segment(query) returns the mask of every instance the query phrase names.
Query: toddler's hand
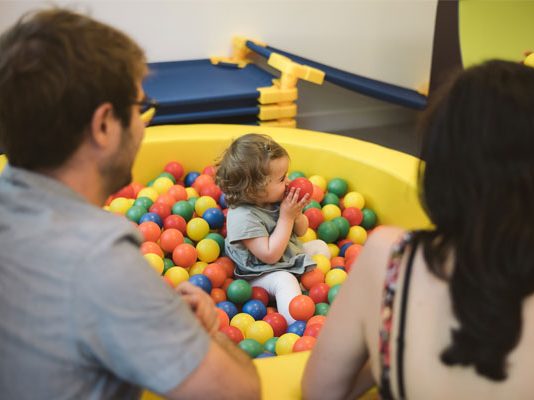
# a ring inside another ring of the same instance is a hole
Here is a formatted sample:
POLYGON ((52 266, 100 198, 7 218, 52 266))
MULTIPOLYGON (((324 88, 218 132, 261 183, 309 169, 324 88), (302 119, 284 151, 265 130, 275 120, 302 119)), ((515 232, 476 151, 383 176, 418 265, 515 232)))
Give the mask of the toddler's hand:
POLYGON ((214 334, 218 331, 219 325, 219 318, 212 298, 200 288, 187 281, 185 281, 177 286, 176 290, 189 305, 196 316, 206 330, 210 335, 214 334))
POLYGON ((291 188, 286 195, 283 200, 280 207, 280 215, 285 216, 294 220, 301 214, 303 209, 309 202, 309 195, 307 194, 304 195, 301 200, 298 200, 300 189, 291 188))

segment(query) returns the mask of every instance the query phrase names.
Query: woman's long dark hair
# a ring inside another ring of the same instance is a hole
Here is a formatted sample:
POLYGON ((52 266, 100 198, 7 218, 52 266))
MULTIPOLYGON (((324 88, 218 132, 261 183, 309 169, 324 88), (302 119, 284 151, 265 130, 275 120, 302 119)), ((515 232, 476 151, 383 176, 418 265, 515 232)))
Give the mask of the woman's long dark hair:
POLYGON ((460 326, 452 331, 452 342, 441 354, 441 361, 447 365, 473 366, 480 375, 496 381, 506 380, 507 374, 507 356, 518 343, 522 330, 522 306, 524 298, 534 292, 534 69, 516 63, 494 60, 463 71, 452 81, 426 113, 420 125, 423 136, 420 170, 420 192, 422 201, 436 229, 421 234, 425 259, 431 271, 440 278, 448 280, 454 313, 460 326), (454 255, 454 268, 449 277, 443 267, 448 255, 454 255))

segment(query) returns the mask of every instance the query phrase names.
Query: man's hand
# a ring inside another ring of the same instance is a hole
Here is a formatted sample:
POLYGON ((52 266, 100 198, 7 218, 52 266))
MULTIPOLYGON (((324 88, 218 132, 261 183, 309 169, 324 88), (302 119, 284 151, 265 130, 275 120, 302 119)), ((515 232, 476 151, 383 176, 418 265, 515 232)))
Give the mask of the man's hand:
POLYGON ((189 305, 203 326, 210 335, 214 335, 219 329, 219 319, 213 299, 205 292, 200 288, 187 281, 185 281, 177 286, 176 290, 189 305))

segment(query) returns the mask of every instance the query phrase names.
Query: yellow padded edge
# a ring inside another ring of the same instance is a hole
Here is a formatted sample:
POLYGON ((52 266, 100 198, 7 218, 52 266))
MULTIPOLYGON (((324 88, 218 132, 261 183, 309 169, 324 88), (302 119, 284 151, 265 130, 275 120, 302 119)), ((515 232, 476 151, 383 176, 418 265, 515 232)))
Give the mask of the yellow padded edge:
POLYGON ((272 86, 270 87, 264 87, 258 88, 259 94, 258 100, 260 104, 265 104, 287 102, 292 102, 298 99, 298 92, 297 88, 282 89, 276 86, 272 86))
POLYGON ((266 121, 260 121, 259 124, 261 126, 280 127, 291 128, 296 128, 296 120, 294 119, 278 119, 280 120, 266 121))
POLYGON ((297 114, 297 108, 296 104, 290 104, 286 105, 260 105, 259 110, 258 117, 261 121, 285 118, 294 118, 297 114))

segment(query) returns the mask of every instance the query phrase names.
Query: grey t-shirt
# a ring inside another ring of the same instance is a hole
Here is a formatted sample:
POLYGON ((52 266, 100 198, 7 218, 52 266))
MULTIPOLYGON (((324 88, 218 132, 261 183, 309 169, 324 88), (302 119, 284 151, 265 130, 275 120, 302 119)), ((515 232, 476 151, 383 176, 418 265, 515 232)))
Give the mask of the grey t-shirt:
POLYGON ((243 245, 242 240, 268 236, 272 233, 276 226, 280 210, 278 205, 273 209, 266 209, 251 205, 241 205, 234 208, 229 208, 227 216, 227 236, 225 242, 225 252, 236 263, 235 275, 241 278, 250 279, 272 271, 283 270, 299 275, 317 264, 303 251, 302 245, 294 233, 292 233, 287 247, 281 259, 276 264, 266 264, 257 258, 243 245))
POLYGON ((185 303, 150 267, 139 251, 140 235, 130 221, 93 206, 60 182, 42 175, 7 166, 0 178, 0 397, 8 399, 119 399, 139 398, 141 386, 160 393, 168 391, 180 383, 198 366, 207 353, 210 339, 185 303))

